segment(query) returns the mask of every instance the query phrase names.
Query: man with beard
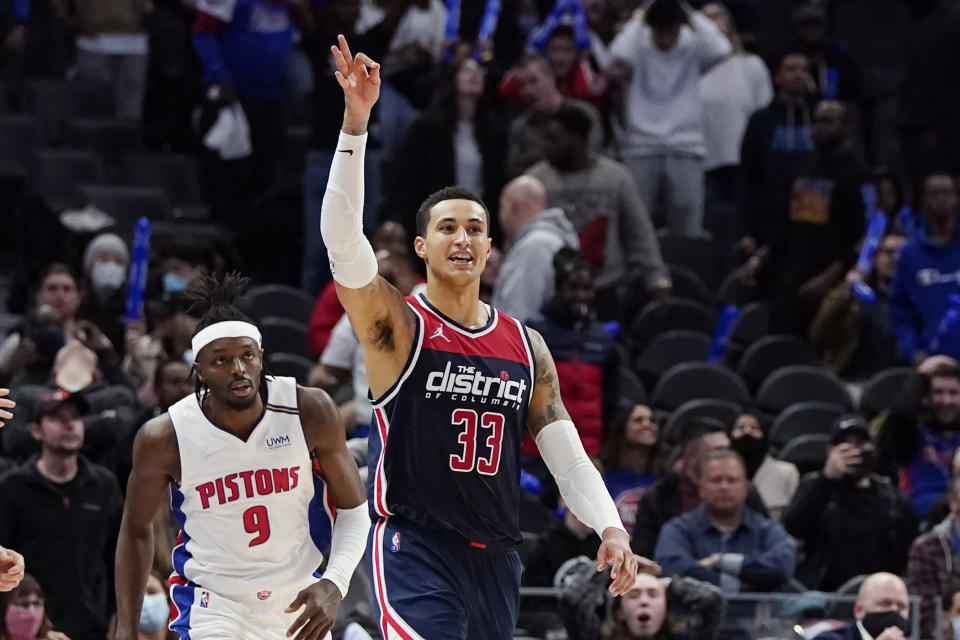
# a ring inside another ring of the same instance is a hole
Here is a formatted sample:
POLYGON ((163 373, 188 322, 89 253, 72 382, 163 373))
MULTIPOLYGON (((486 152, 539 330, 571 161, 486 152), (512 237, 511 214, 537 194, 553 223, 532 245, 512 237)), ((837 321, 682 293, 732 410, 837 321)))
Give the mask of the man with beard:
POLYGON ((867 422, 859 415, 844 415, 833 423, 831 442, 823 471, 809 474, 802 480, 794 498, 784 513, 783 523, 788 533, 804 543, 806 556, 798 571, 798 577, 811 588, 832 592, 853 576, 883 571, 898 573, 903 570, 909 546, 917 531, 917 522, 911 506, 887 478, 874 473, 876 455, 867 422))
POLYGON ((799 480, 799 472, 796 466, 792 463, 775 459, 768 453, 769 443, 757 416, 749 412, 745 412, 736 419, 730 435, 730 447, 744 459, 748 479, 756 489, 768 511, 772 520, 780 522, 783 510, 789 503, 797 488, 799 480))
POLYGON ((877 436, 877 449, 886 474, 899 479, 899 484, 908 493, 916 515, 925 519, 934 501, 946 490, 949 479, 953 452, 960 444, 960 364, 950 357, 939 355, 928 358, 917 367, 915 375, 904 385, 882 423, 877 436))
POLYGON ((950 482, 947 498, 950 510, 950 515, 930 531, 914 541, 910 548, 907 569, 907 577, 911 588, 915 594, 921 596, 921 633, 926 637, 931 637, 936 627, 936 609, 944 598, 960 583, 960 564, 957 560, 960 549, 960 489, 960 477, 955 476, 950 482))
POLYGON ((866 578, 860 587, 854 607, 854 621, 835 631, 830 631, 819 634, 813 640, 905 640, 909 631, 909 595, 905 583, 898 576, 888 573, 876 573, 866 578))
POLYGON ((264 368, 260 332, 234 305, 249 280, 230 273, 222 280, 204 279, 199 290, 191 292, 202 312, 192 343, 197 390, 145 424, 134 440, 132 468, 117 549, 117 640, 137 639, 141 604, 154 553, 152 523, 167 494, 181 533, 173 554, 174 572, 169 581, 173 610, 171 629, 185 639, 290 636, 298 631, 297 640, 327 638, 362 551, 370 521, 357 468, 345 445, 345 435, 335 405, 323 390, 299 387, 293 378, 268 376, 264 368), (329 544, 329 561, 320 580, 315 573, 329 544))

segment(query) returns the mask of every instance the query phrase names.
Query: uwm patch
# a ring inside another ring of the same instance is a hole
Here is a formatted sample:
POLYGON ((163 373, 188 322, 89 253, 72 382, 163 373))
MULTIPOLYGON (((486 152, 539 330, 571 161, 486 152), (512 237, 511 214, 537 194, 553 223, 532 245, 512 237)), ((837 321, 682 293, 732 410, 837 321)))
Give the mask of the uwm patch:
POLYGON ((279 435, 275 436, 269 436, 265 439, 265 443, 268 450, 275 450, 286 447, 291 446, 291 439, 289 435, 279 435))

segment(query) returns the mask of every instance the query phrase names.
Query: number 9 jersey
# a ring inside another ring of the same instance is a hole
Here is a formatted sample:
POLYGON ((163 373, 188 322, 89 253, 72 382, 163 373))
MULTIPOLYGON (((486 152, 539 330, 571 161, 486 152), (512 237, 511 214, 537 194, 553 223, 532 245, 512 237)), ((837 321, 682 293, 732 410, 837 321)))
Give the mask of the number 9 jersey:
POLYGON ((456 533, 472 546, 514 547, 522 541, 518 521, 519 499, 520 444, 526 431, 528 407, 534 384, 534 356, 527 331, 521 323, 491 308, 486 325, 470 330, 444 316, 420 294, 406 299, 416 318, 416 332, 411 352, 400 378, 382 397, 375 399, 369 444, 368 498, 375 518, 397 516, 438 533, 456 533))
POLYGON ((171 485, 171 507, 182 533, 173 552, 173 566, 180 583, 193 585, 220 595, 243 598, 308 583, 323 560, 322 552, 328 548, 332 530, 333 504, 322 480, 313 474, 312 462, 300 422, 296 381, 290 377, 267 378, 266 410, 245 441, 214 425, 203 412, 194 393, 171 406, 168 412, 177 436, 181 470, 180 486, 171 485))

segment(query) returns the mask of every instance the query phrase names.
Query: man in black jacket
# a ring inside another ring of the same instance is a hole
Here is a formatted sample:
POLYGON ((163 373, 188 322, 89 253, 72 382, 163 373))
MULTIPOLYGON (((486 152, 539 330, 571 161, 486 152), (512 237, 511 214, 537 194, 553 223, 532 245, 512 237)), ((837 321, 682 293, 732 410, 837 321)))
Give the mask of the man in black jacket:
POLYGON ((73 640, 104 640, 113 608, 113 559, 122 510, 120 490, 116 480, 107 469, 91 463, 79 454, 84 438, 83 415, 89 408, 82 396, 56 389, 43 397, 35 415, 31 417, 31 433, 41 444, 41 454, 0 478, 0 545, 16 548, 22 553, 31 573, 41 584, 46 596, 46 610, 53 623, 73 640))
MULTIPOLYGON (((693 510, 700 505, 699 485, 697 473, 701 461, 713 450, 731 448, 726 426, 717 419, 704 417, 691 420, 685 427, 681 442, 681 455, 667 476, 649 488, 639 503, 630 546, 635 553, 647 557, 653 556, 659 534, 664 525, 673 518, 693 510)), ((752 483, 748 488, 746 506, 767 518, 769 513, 752 483)))
POLYGON ((888 479, 875 473, 876 461, 875 447, 866 421, 859 415, 844 415, 833 423, 831 443, 823 471, 809 474, 802 480, 794 497, 784 514, 783 523, 788 533, 804 543, 805 558, 796 574, 810 588, 832 592, 854 576, 884 571, 899 573, 904 570, 910 544, 917 533, 917 521, 911 506, 888 479))

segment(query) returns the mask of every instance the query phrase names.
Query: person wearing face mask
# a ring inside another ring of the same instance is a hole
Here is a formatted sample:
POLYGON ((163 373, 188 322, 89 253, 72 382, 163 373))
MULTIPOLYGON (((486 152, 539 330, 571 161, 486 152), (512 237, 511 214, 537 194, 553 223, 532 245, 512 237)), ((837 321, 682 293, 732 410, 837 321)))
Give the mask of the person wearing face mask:
POLYGON ((876 450, 866 421, 860 415, 842 415, 833 422, 831 439, 823 471, 811 473, 804 477, 783 516, 783 523, 788 533, 803 543, 806 553, 796 575, 808 587, 831 592, 854 576, 883 571, 898 573, 904 569, 909 546, 917 532, 917 521, 911 505, 888 479, 876 473, 876 450))
MULTIPOLYGON (((935 629, 935 611, 941 600, 948 596, 955 585, 960 584, 960 478, 954 477, 950 482, 947 498, 950 510, 950 514, 930 531, 916 539, 910 547, 907 569, 907 579, 912 592, 921 597, 921 632, 928 637, 935 629)), ((949 625, 950 617, 946 617, 946 621, 949 625)))
POLYGON ((18 401, 23 407, 0 433, 6 455, 22 462, 38 450, 37 442, 31 437, 31 418, 44 397, 53 391, 64 391, 82 396, 91 409, 82 417, 86 432, 83 452, 93 462, 115 469, 117 464, 116 447, 134 429, 136 399, 130 387, 113 383, 102 374, 97 353, 77 340, 71 340, 57 352, 49 381, 42 385, 26 385, 17 389, 18 401))
POLYGON ((942 637, 946 640, 960 640, 960 583, 954 582, 952 587, 946 591, 941 603, 942 609, 942 618, 943 622, 942 637))
POLYGON ((165 640, 168 634, 166 628, 170 619, 171 611, 170 605, 165 592, 164 584, 156 574, 151 574, 148 578, 145 590, 139 623, 139 635, 138 640, 165 640))
POLYGON ((854 607, 854 621, 835 631, 824 632, 816 636, 813 640, 904 640, 910 633, 909 617, 910 607, 907 587, 901 578, 890 573, 880 572, 868 576, 860 587, 854 607))
POLYGON ((561 590, 561 600, 564 604, 565 626, 569 637, 581 640, 711 640, 716 637, 726 610, 726 601, 721 591, 713 585, 690 578, 658 578, 648 573, 639 573, 633 587, 625 594, 614 599, 605 608, 606 616, 598 615, 597 598, 602 595, 604 573, 589 572, 590 566, 584 566, 584 571, 571 579, 561 590))
POLYGON ((27 314, 21 326, 10 333, 0 346, 0 383, 15 387, 30 384, 40 384, 48 378, 57 351, 62 347, 66 340, 62 323, 62 316, 50 305, 40 305, 27 314))
MULTIPOLYGON (((554 256, 555 294, 542 308, 540 318, 530 321, 529 325, 541 333, 556 363, 561 392, 567 400, 565 404, 577 429, 587 455, 595 457, 600 453, 605 423, 613 419, 619 399, 619 371, 620 361, 613 338, 594 315, 595 283, 593 271, 577 250, 563 248, 554 256)), ((524 438, 523 451, 526 456, 539 458, 539 451, 528 433, 524 438)))
POLYGON ((124 337, 125 325, 123 316, 125 309, 126 285, 130 260, 130 252, 125 242, 117 235, 110 233, 104 233, 95 237, 87 246, 83 255, 83 270, 86 286, 83 301, 77 314, 81 318, 87 319, 100 328, 113 345, 120 351, 125 347, 124 337))
POLYGON ((783 512, 796 491, 799 481, 799 472, 794 464, 773 458, 768 452, 769 443, 756 415, 749 412, 740 415, 736 420, 730 435, 731 448, 742 456, 745 464, 748 479, 757 490, 768 510, 772 520, 779 522, 783 512))
POLYGON ((53 630, 53 625, 46 614, 43 588, 31 574, 25 574, 22 582, 16 589, 0 596, 0 640, 31 640, 35 639, 54 640, 71 640, 66 634, 53 630))

